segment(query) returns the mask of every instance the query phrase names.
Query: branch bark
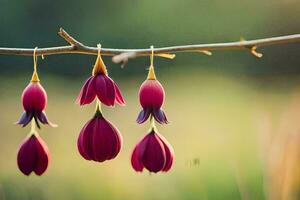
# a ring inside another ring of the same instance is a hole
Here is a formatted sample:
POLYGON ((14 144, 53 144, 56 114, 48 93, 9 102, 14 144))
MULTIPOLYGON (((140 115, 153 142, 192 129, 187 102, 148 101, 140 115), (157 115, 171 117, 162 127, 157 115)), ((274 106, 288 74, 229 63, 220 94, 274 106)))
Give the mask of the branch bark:
MULTIPOLYGON (((274 45, 280 44, 293 43, 300 42, 300 34, 293 34, 295 35, 290 35, 260 39, 252 40, 243 40, 235 42, 220 43, 204 44, 186 45, 166 47, 158 48, 154 48, 154 53, 158 56, 167 57, 162 55, 180 52, 200 52, 208 54, 212 51, 221 50, 248 50, 252 54, 257 57, 261 57, 263 55, 255 51, 258 47, 274 45)), ((42 56, 60 54, 84 54, 97 55, 98 51, 97 47, 91 47, 83 44, 67 33, 64 29, 60 28, 58 34, 70 45, 66 46, 62 46, 42 48, 38 48, 36 52, 37 56, 42 56)), ((121 54, 126 60, 126 54, 131 58, 139 56, 146 56, 151 55, 151 48, 141 49, 123 49, 101 48, 101 54, 108 56, 116 56, 121 54)), ((10 48, 0 47, 0 54, 9 55, 13 55, 32 56, 35 49, 27 48, 10 48)))

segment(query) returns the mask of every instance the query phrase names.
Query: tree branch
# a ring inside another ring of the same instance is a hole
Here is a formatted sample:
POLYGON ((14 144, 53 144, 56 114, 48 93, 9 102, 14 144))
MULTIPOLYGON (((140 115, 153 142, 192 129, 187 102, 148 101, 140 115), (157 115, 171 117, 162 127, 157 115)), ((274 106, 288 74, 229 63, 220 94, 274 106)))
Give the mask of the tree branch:
MULTIPOLYGON (((290 35, 275 37, 261 39, 251 40, 243 40, 235 42, 219 43, 206 44, 186 45, 157 48, 154 48, 154 54, 158 56, 173 58, 174 56, 168 54, 180 52, 201 52, 210 55, 211 51, 222 50, 247 50, 253 55, 257 57, 261 57, 263 55, 255 51, 258 47, 265 46, 280 44, 300 42, 300 34, 293 34, 295 35, 290 35)), ((64 29, 60 28, 58 33, 66 42, 70 44, 69 46, 63 46, 43 48, 37 48, 36 54, 41 56, 59 54, 69 54, 73 53, 78 54, 84 54, 97 55, 98 51, 97 47, 93 47, 87 46, 78 41, 68 34, 64 29)), ((122 62, 123 60, 128 61, 129 58, 133 58, 139 56, 146 56, 151 55, 151 48, 141 49, 121 49, 101 48, 101 54, 108 56, 115 56, 115 62, 122 62)), ((35 49, 27 48, 10 48, 0 47, 0 54, 9 55, 15 55, 32 56, 35 49)))

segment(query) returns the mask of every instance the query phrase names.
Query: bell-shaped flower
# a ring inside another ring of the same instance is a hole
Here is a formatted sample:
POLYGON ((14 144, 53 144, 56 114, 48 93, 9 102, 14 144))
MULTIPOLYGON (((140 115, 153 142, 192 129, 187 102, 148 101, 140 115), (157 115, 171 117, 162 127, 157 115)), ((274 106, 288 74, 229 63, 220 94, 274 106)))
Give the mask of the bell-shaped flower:
POLYGON ((160 82, 156 79, 153 67, 150 67, 149 70, 148 78, 142 84, 139 91, 139 97, 140 103, 143 109, 139 114, 137 119, 136 121, 141 124, 142 123, 146 121, 149 117, 151 114, 155 119, 156 121, 162 124, 163 123, 168 123, 168 121, 166 115, 162 109, 161 108, 164 102, 165 94, 164 89, 160 82))
POLYGON ((33 172, 37 175, 42 175, 46 170, 47 169, 50 158, 48 148, 46 144, 42 139, 42 138, 35 134, 32 134, 32 135, 25 139, 19 150, 17 157, 17 161, 18 165, 19 168, 22 173, 28 176, 32 172, 33 172))
POLYGON ((90 104, 96 97, 104 104, 108 106, 114 106, 116 102, 120 105, 125 105, 125 102, 120 90, 115 82, 109 77, 107 72, 106 67, 101 57, 102 56, 98 56, 95 64, 93 70, 93 75, 87 79, 87 80, 83 86, 78 97, 77 98, 76 102, 81 105, 90 104))
POLYGON ((51 123, 48 119, 44 110, 45 110, 47 103, 47 94, 45 90, 41 84, 40 85, 39 80, 36 73, 34 73, 31 81, 24 90, 22 94, 22 102, 24 110, 24 111, 17 123, 18 124, 23 125, 24 128, 33 118, 40 129, 39 121, 43 124, 47 124, 54 127, 57 125, 51 123))
POLYGON ((166 172, 170 170, 172 166, 174 158, 174 151, 172 147, 165 138, 153 130, 145 136, 135 147, 132 154, 131 159, 131 163, 134 170, 138 172, 142 172, 145 167, 149 172, 157 173, 161 171, 166 172))
POLYGON ((78 149, 81 156, 87 160, 93 160, 99 162, 103 162, 103 161, 112 159, 116 157, 120 151, 122 144, 122 137, 118 129, 110 122, 104 118, 99 110, 97 110, 95 116, 91 120, 86 123, 80 132, 77 143, 78 149))

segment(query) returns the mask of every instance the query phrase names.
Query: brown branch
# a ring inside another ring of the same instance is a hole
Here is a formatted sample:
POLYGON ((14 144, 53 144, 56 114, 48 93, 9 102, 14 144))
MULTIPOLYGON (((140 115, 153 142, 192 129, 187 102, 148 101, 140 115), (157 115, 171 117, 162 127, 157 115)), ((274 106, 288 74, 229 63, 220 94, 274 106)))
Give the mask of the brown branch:
MULTIPOLYGON (((261 57, 263 55, 255 51, 258 47, 265 46, 280 44, 293 43, 300 42, 300 34, 293 34, 295 35, 290 35, 275 37, 261 39, 251 40, 243 40, 235 42, 219 43, 206 44, 186 45, 157 48, 154 48, 154 53, 157 56, 167 57, 165 55, 173 53, 182 52, 201 52, 209 55, 210 51, 221 50, 247 50, 253 55, 257 57, 261 57)), ((71 45, 67 46, 63 46, 43 48, 38 48, 36 53, 39 55, 69 54, 73 53, 80 54, 84 54, 97 55, 98 50, 97 47, 93 47, 87 46, 78 41, 68 34, 64 29, 60 28, 58 34, 71 45)), ((131 57, 142 56, 147 56, 151 54, 151 48, 141 49, 121 49, 101 48, 101 54, 108 56, 116 56, 122 54, 121 58, 120 60, 120 56, 114 59, 119 61, 126 60, 131 57), (127 59, 126 55, 130 55, 127 59)), ((9 55, 15 55, 32 56, 35 49, 27 48, 10 48, 0 47, 0 54, 9 55)))

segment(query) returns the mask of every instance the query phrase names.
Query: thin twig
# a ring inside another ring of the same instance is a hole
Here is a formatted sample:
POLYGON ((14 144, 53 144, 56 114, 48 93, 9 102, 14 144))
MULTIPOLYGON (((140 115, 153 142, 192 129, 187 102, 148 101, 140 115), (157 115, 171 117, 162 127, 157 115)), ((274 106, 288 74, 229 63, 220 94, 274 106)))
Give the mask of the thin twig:
MULTIPOLYGON (((186 45, 157 48, 154 48, 154 53, 157 56, 164 54, 167 54, 181 52, 209 52, 217 50, 247 50, 252 54, 257 57, 263 56, 255 50, 259 47, 280 44, 293 43, 300 42, 300 34, 293 34, 295 35, 290 35, 275 37, 261 39, 251 40, 243 40, 235 42, 219 43, 206 44, 186 45)), ((66 54, 84 54, 97 55, 98 51, 97 47, 93 47, 87 46, 78 41, 73 37, 67 33, 64 29, 60 28, 58 34, 71 45, 67 46, 63 46, 43 48, 38 48, 35 54, 39 56, 43 55, 66 54)), ((151 48, 141 49, 123 49, 101 48, 101 54, 108 56, 115 56, 120 54, 140 56, 147 56, 151 54, 151 48)), ((0 47, 0 54, 9 55, 14 55, 33 56, 34 48, 10 48, 0 47)))
POLYGON ((61 27, 58 33, 58 34, 72 46, 79 47, 83 47, 84 45, 75 39, 71 36, 62 28, 61 27))

